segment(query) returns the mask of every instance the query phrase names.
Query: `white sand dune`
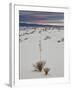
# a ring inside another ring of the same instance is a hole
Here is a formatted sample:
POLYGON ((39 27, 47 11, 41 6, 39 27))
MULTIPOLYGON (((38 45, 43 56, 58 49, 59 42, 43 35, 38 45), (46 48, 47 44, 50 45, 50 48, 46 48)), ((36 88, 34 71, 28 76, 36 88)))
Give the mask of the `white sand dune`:
MULTIPOLYGON (((21 35, 23 36, 20 36, 21 41, 19 45, 20 51, 20 56, 19 54, 20 60, 20 72, 19 70, 20 74, 19 75, 20 79, 36 78, 43 78, 47 77, 45 78, 58 77, 63 77, 64 75, 64 42, 62 42, 58 43, 57 41, 64 37, 64 30, 51 30, 43 31, 40 33, 39 34, 39 30, 35 29, 37 30, 32 34, 28 34, 24 35, 21 34, 26 33, 26 30, 20 30, 20 35, 21 35), (41 59, 46 61, 46 67, 50 68, 50 70, 49 75, 45 76, 44 73, 45 72, 37 72, 33 71, 34 69, 35 68, 31 65, 37 61, 41 60, 40 59, 39 43, 39 40, 41 40, 42 51, 41 54, 41 59), (43 39, 47 36, 52 37, 49 39, 45 40, 43 39), (27 38, 26 40, 24 39, 27 38)), ((31 33, 29 32, 33 31, 33 29, 29 29, 27 33, 31 33)))

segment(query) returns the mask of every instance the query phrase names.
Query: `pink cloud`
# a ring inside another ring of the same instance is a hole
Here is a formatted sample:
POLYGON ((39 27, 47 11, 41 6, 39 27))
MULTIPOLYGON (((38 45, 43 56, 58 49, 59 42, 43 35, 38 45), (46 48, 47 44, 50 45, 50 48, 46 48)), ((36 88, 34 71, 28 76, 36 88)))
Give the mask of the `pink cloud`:
POLYGON ((49 22, 46 20, 36 20, 32 22, 35 23, 39 23, 42 24, 40 23, 45 24, 49 22))

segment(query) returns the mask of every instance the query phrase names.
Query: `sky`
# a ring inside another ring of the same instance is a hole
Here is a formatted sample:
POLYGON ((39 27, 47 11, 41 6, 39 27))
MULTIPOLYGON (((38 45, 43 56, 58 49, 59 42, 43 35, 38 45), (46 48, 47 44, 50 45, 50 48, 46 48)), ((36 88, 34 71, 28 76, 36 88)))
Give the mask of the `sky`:
POLYGON ((49 25, 58 25, 63 26, 64 24, 64 13, 62 12, 48 12, 34 11, 28 11, 20 10, 19 13, 19 23, 23 23, 32 24, 36 24, 49 25))

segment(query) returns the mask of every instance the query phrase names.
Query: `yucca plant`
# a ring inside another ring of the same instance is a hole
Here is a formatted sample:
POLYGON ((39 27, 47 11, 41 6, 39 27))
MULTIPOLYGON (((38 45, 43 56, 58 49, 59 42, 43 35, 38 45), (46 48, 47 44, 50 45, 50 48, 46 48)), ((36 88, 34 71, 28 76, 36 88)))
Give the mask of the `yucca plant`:
POLYGON ((39 61, 34 64, 33 63, 33 67, 36 68, 34 69, 41 72, 46 63, 45 61, 39 61))
POLYGON ((46 67, 42 70, 44 70, 45 75, 48 75, 48 73, 50 70, 50 69, 46 67))

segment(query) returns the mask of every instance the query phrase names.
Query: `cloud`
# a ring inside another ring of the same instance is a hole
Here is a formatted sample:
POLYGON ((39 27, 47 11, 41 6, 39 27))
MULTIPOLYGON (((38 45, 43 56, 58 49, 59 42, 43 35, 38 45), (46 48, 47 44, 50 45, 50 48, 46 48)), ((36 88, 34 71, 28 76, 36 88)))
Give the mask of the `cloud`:
POLYGON ((19 11, 19 22, 22 23, 28 23, 41 24, 52 24, 50 23, 55 24, 53 23, 58 24, 56 23, 60 24, 59 23, 63 25, 64 21, 64 13, 56 12, 46 12, 32 11, 19 11))

